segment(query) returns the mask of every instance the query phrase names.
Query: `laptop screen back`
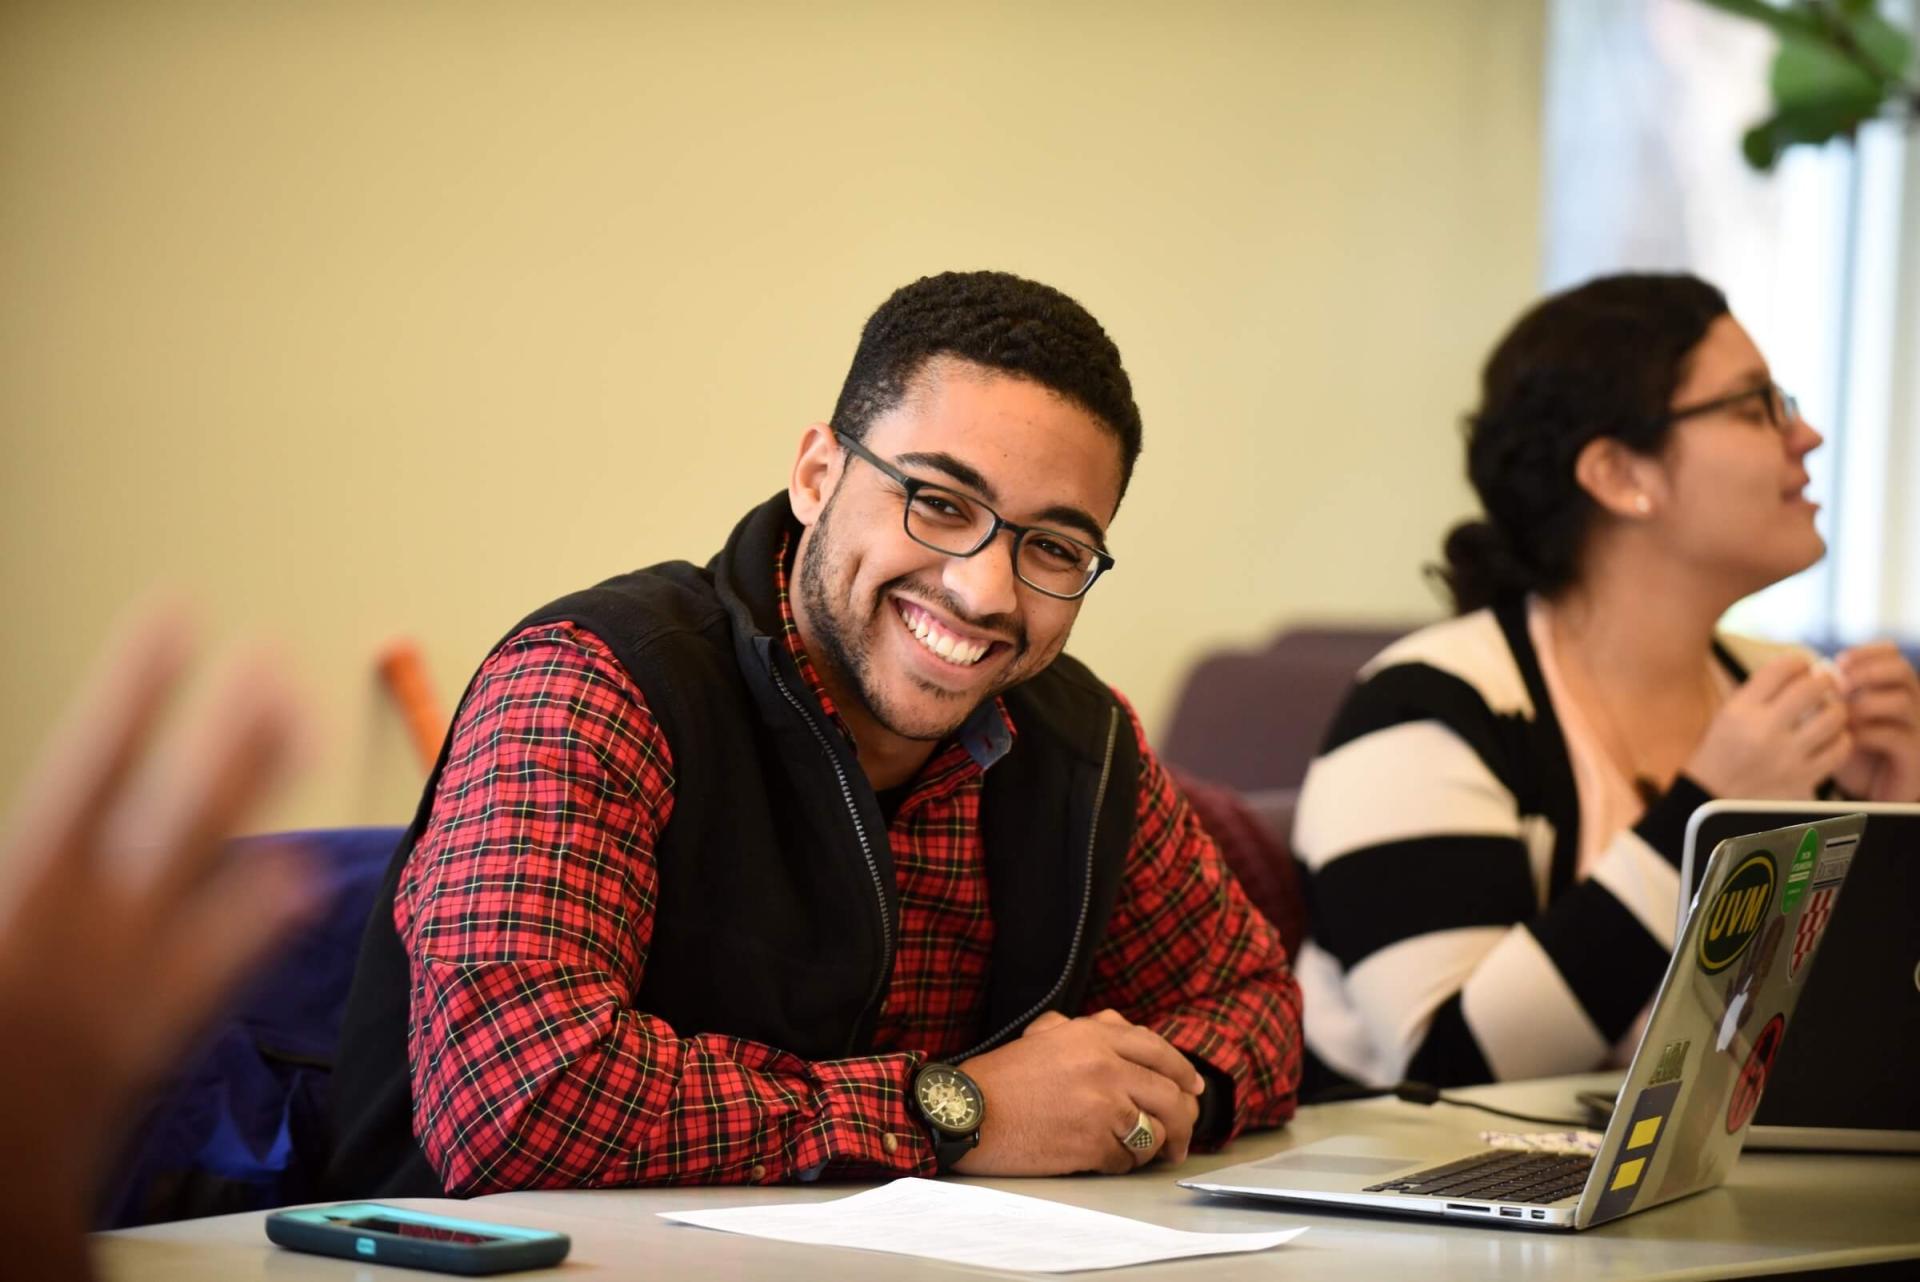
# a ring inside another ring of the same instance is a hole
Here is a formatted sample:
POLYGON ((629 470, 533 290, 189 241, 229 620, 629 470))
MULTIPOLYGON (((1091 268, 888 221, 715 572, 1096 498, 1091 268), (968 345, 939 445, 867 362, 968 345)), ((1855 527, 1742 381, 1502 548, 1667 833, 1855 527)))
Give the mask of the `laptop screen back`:
MULTIPOLYGON (((1715 803, 1696 812, 1684 867, 1683 904, 1691 902, 1709 855, 1721 840, 1862 810, 1870 816, 1844 895, 1837 900, 1818 964, 1798 1005, 1793 1034, 1783 1045, 1753 1125, 1868 1133, 1910 1133, 1920 1146, 1920 1092, 1911 1087, 1914 1065, 1920 1065, 1920 806, 1879 806, 1854 803, 1715 803)), ((1835 1146, 1852 1146, 1847 1136, 1833 1136, 1835 1146)))

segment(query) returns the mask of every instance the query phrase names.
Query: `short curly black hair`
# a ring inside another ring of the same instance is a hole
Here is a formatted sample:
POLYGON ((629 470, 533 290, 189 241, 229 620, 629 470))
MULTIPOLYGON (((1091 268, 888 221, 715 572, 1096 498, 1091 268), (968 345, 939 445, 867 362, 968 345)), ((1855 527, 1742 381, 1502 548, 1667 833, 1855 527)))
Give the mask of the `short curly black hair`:
POLYGON ((830 421, 835 433, 860 441, 873 421, 901 404, 927 361, 946 355, 1035 381, 1089 412, 1117 437, 1122 449, 1121 495, 1125 492, 1141 447, 1141 420, 1119 351, 1097 320, 1074 299, 1051 287, 1001 271, 949 272, 924 277, 895 291, 867 320, 830 421))

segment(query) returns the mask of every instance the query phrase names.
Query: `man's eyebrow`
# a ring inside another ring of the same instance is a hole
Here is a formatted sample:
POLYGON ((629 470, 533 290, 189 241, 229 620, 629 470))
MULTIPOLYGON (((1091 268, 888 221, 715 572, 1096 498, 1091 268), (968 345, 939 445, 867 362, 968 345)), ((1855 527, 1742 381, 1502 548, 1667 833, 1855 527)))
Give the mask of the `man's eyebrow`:
POLYGON ((996 490, 984 476, 965 462, 945 452, 909 452, 897 456, 894 461, 898 466, 917 466, 931 468, 972 489, 991 504, 1000 501, 996 490))
MULTIPOLYGON (((989 503, 1001 502, 997 491, 985 477, 969 464, 945 452, 907 452, 894 458, 896 466, 930 468, 973 490, 989 503)), ((1072 505, 1057 504, 1047 507, 1035 515, 1034 521, 1066 526, 1084 535, 1098 550, 1105 551, 1105 534, 1098 521, 1084 509, 1072 505)))
POLYGON ((1087 536, 1087 541, 1100 551, 1106 551, 1104 532, 1094 517, 1083 509, 1069 505, 1052 505, 1036 514, 1035 520, 1054 526, 1064 525, 1072 528, 1087 536))

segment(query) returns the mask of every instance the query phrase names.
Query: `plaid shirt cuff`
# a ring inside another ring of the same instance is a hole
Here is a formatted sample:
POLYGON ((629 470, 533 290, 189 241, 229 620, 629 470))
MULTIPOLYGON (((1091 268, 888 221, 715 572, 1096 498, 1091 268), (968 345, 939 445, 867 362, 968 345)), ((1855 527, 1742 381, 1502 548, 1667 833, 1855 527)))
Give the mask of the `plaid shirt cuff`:
POLYGON ((832 1177, 935 1175, 936 1165, 930 1137, 909 1103, 911 1079, 922 1061, 919 1055, 897 1054, 812 1063, 819 1118, 794 1137, 790 1152, 790 1177, 805 1181, 832 1177))
MULTIPOLYGON (((1155 1030, 1199 1067, 1207 1079, 1209 1093, 1225 1088, 1226 1099, 1202 1105, 1202 1114, 1209 1124, 1206 1135, 1196 1129, 1194 1147, 1207 1150, 1223 1146, 1244 1130, 1279 1125, 1294 1114, 1295 1097, 1291 1089, 1283 1093, 1261 1089, 1239 1037, 1223 1031, 1216 1021, 1200 1014, 1179 1013, 1156 1022, 1155 1030)), ((1277 1075, 1290 1082, 1298 1082, 1297 1063, 1290 1071, 1278 1070, 1277 1075)))

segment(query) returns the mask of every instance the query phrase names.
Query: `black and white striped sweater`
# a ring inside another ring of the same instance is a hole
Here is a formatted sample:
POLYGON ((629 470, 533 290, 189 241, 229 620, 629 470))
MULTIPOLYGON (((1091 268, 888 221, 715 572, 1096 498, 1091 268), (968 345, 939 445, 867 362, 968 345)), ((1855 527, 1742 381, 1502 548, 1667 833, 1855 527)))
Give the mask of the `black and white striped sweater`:
MULTIPOLYGON (((1298 960, 1308 1046, 1324 1065, 1355 1080, 1384 1086, 1405 1078, 1445 1085, 1583 1071, 1601 1066, 1653 995, 1672 948, 1679 864, 1686 820, 1708 794, 1684 775, 1632 827, 1614 834, 1584 879, 1575 880, 1581 812, 1566 743, 1528 633, 1526 604, 1516 602, 1433 625, 1392 645, 1364 667, 1303 784, 1292 843, 1306 873, 1311 937, 1298 960)), ((1715 651, 1736 682, 1781 647, 1728 636, 1715 651)))

